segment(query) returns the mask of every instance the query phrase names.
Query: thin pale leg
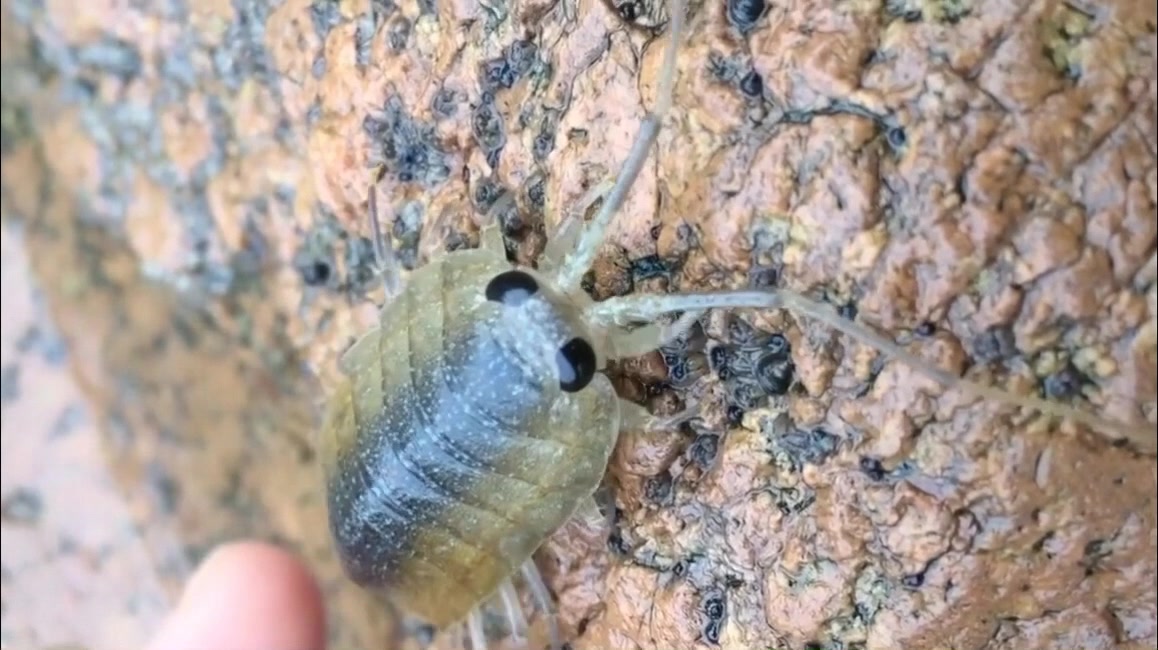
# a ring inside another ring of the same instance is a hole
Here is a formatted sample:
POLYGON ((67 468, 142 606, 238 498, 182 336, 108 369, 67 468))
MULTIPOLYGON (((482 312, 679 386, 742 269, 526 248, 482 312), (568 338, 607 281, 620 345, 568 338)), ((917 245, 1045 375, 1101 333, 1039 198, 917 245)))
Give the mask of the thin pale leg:
POLYGON ((629 358, 643 355, 655 350, 673 341, 686 333, 702 315, 703 311, 692 311, 684 314, 673 323, 665 325, 655 324, 648 324, 632 330, 621 329, 613 331, 611 335, 612 345, 617 358, 629 358))
POLYGON ((613 523, 614 515, 614 507, 607 510, 601 507, 597 497, 594 495, 584 500, 575 513, 574 517, 590 528, 601 529, 609 529, 613 523))
POLYGON ((717 308, 741 309, 746 308, 776 309, 783 308, 819 321, 879 351, 889 357, 903 362, 948 388, 959 388, 975 396, 1018 407, 1029 408, 1050 416, 1068 418, 1129 442, 1141 453, 1151 456, 1155 455, 1155 432, 1151 425, 1134 425, 1109 420, 1066 405, 1034 397, 1015 395, 1001 389, 964 379, 933 365, 890 340, 857 323, 842 318, 831 307, 790 291, 782 290, 752 291, 748 289, 698 294, 654 294, 614 297, 588 307, 588 315, 593 321, 611 324, 634 321, 645 322, 654 321, 666 313, 717 308))
POLYGON ((499 222, 497 217, 501 210, 513 205, 515 197, 511 191, 504 191, 486 212, 480 230, 480 237, 479 248, 504 256, 506 249, 499 222))
POLYGON ((599 526, 605 518, 600 511, 598 504, 594 498, 587 498, 581 504, 574 513, 573 518, 578 520, 591 527, 599 526))
POLYGON ((606 195, 614 186, 614 181, 608 179, 590 188, 573 208, 567 211, 549 237, 542 256, 544 261, 542 265, 544 269, 555 269, 563 262, 567 255, 574 251, 581 233, 584 218, 591 206, 606 195))
POLYGON ((468 636, 470 643, 471 650, 486 650, 487 646, 482 610, 479 606, 472 610, 468 616, 467 622, 468 636))
MULTIPOLYGON (((456 641, 459 647, 466 649, 469 643, 466 634, 465 626, 461 622, 453 624, 442 631, 443 638, 452 639, 456 641)), ((402 647, 404 639, 400 639, 396 642, 398 647, 402 647)))
MULTIPOLYGON (((386 310, 401 291, 402 285, 397 257, 382 228, 377 202, 377 191, 375 183, 368 192, 367 201, 368 219, 371 231, 371 239, 375 257, 375 272, 381 280, 384 292, 384 302, 379 307, 379 323, 383 318, 386 310)), ((372 345, 377 339, 379 327, 375 326, 362 334, 361 338, 344 351, 339 358, 339 368, 348 373, 351 368, 351 359, 355 358, 356 350, 368 345, 372 345)))
POLYGON ((387 303, 397 296, 401 287, 401 283, 397 258, 383 231, 377 204, 377 189, 375 184, 369 191, 367 201, 372 243, 375 255, 376 271, 382 282, 387 303))
POLYGON ((558 623, 557 613, 550 593, 533 559, 528 559, 522 565, 520 569, 521 574, 530 591, 536 607, 546 616, 550 641, 550 650, 562 650, 563 644, 558 623))
POLYGON ((657 416, 651 413, 641 405, 624 400, 620 400, 620 430, 652 432, 671 430, 684 422, 693 418, 699 412, 696 404, 689 404, 678 413, 668 416, 657 416))
POLYGON ((528 623, 523 611, 518 594, 512 582, 508 579, 500 585, 499 592, 510 631, 511 636, 515 644, 521 647, 526 643, 528 630, 528 623))
POLYGON ((556 274, 555 283, 562 291, 571 292, 579 289, 583 276, 591 266, 604 240, 606 231, 613 217, 625 203, 628 193, 646 161, 651 147, 657 139, 661 123, 669 111, 673 98, 673 89, 676 70, 676 53, 683 34, 686 6, 686 0, 673 0, 670 9, 669 37, 659 78, 659 85, 654 108, 643 120, 633 145, 615 184, 595 217, 587 224, 573 250, 566 256, 556 274))

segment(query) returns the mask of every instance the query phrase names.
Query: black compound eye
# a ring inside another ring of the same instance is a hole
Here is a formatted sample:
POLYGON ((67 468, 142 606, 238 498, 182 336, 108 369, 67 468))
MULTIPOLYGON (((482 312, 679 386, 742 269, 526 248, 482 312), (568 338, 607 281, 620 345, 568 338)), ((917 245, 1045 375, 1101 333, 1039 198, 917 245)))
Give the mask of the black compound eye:
POLYGON ((486 285, 485 294, 487 300, 514 306, 523 303, 538 291, 539 287, 535 279, 526 272, 518 270, 511 270, 498 274, 486 285))
POLYGON ((596 358, 595 353, 591 345, 581 338, 573 338, 557 351, 556 360, 559 369, 560 387, 564 392, 578 392, 587 386, 594 377, 596 369, 596 358))

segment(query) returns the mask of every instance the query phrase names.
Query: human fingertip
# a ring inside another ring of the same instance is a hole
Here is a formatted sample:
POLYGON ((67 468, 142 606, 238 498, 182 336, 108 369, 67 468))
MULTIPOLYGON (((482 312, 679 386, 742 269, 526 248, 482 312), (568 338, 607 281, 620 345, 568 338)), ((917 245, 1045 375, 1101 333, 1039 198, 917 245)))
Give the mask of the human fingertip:
POLYGON ((325 643, 325 613, 320 587, 306 566, 290 552, 267 543, 245 541, 222 545, 209 554, 190 578, 177 606, 151 644, 148 650, 202 650, 206 648, 228 648, 232 650, 321 650, 325 643))

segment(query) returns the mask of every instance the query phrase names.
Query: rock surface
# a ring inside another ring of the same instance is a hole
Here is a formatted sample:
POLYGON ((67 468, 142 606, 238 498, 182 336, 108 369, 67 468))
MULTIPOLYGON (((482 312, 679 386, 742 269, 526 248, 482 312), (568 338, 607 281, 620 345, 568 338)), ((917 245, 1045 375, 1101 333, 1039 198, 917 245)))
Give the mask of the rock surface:
MULTIPOLYGON (((422 632, 398 624, 343 579, 329 551, 308 428, 318 407, 301 368, 331 380, 339 353, 373 316, 376 294, 364 202, 378 164, 386 170, 376 188, 402 261, 411 268, 439 248, 474 246, 479 222, 502 188, 516 192, 518 208, 498 214, 514 258, 529 263, 542 250, 546 233, 587 189, 616 172, 654 95, 666 12, 656 0, 362 1, 95 2, 3 0, 3 610, 0 641, 13 649, 79 641, 96 650, 143 644, 195 563, 218 541, 246 535, 295 547, 319 573, 329 596, 333 648, 378 648, 400 635, 414 648, 422 632)), ((1023 394, 1039 394, 1118 420, 1155 424, 1157 319, 1156 8, 1144 0, 1101 3, 896 0, 854 3, 733 1, 695 4, 680 62, 674 110, 591 278, 595 295, 776 284, 828 300, 943 366, 1023 394)), ((621 393, 663 410, 695 398, 703 416, 676 435, 625 434, 608 473, 617 507, 611 534, 574 522, 539 553, 573 648, 1147 648, 1158 642, 1156 466, 1151 446, 1110 444, 1106 434, 967 398, 814 323, 781 311, 710 317, 700 340, 615 367, 621 393)))

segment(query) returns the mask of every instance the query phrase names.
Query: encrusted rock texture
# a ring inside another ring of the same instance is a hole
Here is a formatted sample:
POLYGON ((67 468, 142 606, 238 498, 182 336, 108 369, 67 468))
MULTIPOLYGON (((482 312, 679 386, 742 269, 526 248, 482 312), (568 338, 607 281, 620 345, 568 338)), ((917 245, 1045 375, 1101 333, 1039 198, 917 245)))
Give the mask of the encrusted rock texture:
MULTIPOLYGON (((140 646, 172 604, 191 568, 217 542, 246 535, 294 547, 315 568, 327 592, 333 648, 421 647, 430 630, 395 617, 343 578, 329 547, 311 430, 341 352, 374 316, 377 299, 366 195, 376 187, 386 230, 408 270, 439 250, 474 246, 489 209, 503 189, 516 193, 515 206, 497 213, 513 260, 531 264, 558 223, 590 186, 616 174, 655 95, 667 10, 658 0, 309 0, 2 1, 3 59, 3 608, 0 642, 17 650, 75 641, 95 650, 140 646)), ((679 57, 673 110, 587 284, 594 295, 774 285, 807 294, 897 340, 932 363, 1018 394, 1043 396, 1118 421, 1153 427, 1156 419, 1156 7, 1147 0, 890 0, 883 2, 724 0, 694 3, 679 57)), ((969 397, 791 311, 712 312, 687 342, 610 368, 623 395, 665 414, 695 403, 701 416, 670 433, 625 433, 607 473, 615 505, 610 530, 587 521, 569 524, 537 554, 572 649, 1153 649, 1157 641, 1155 440, 1116 441, 1108 432, 969 397)))

